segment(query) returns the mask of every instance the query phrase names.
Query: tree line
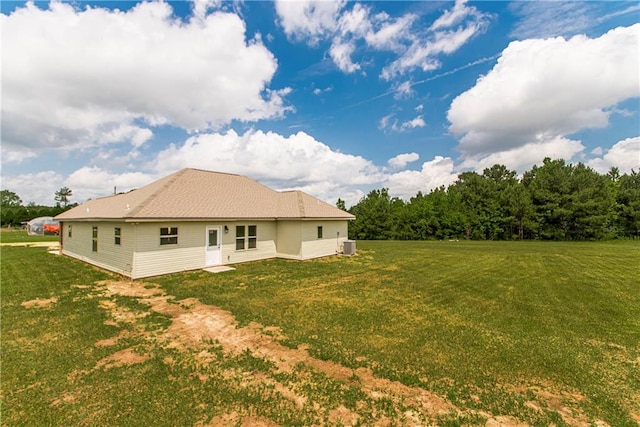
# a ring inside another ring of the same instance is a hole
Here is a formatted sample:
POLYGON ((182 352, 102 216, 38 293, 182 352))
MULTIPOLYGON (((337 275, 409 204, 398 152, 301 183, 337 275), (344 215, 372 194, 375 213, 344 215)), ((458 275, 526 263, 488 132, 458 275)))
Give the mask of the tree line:
POLYGON ((66 187, 63 187, 55 192, 54 199, 56 203, 55 206, 36 205, 35 203, 29 203, 25 206, 19 195, 12 191, 4 189, 0 191, 0 224, 3 226, 19 225, 32 219, 44 216, 55 216, 77 205, 77 203, 73 204, 69 204, 69 199, 73 194, 72 190, 66 187))
MULTIPOLYGON (((426 194, 420 192, 408 201, 390 196, 386 188, 373 190, 347 211, 357 217, 349 225, 349 238, 354 239, 379 240, 389 239, 406 240, 451 239, 496 240, 538 239, 543 240, 597 240, 621 238, 640 238, 640 173, 633 171, 621 175, 618 168, 613 167, 605 174, 600 174, 581 163, 568 165, 563 159, 555 160, 546 157, 541 166, 535 166, 518 178, 517 173, 497 164, 481 173, 463 171, 452 185, 440 187, 426 194)), ((344 201, 339 199, 337 206, 345 210, 344 201)))

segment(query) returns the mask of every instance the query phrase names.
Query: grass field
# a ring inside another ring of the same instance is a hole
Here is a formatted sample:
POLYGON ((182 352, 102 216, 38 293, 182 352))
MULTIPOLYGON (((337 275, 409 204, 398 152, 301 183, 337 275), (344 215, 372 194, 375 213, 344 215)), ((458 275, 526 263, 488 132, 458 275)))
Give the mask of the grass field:
POLYGON ((377 425, 504 425, 531 424, 636 426, 640 418, 640 246, 637 242, 587 243, 498 242, 358 242, 358 255, 301 262, 274 260, 237 265, 235 271, 213 275, 200 271, 159 277, 143 282, 130 283, 71 259, 49 255, 44 248, 2 247, 2 425, 377 425))
POLYGON ((54 235, 29 235, 23 230, 14 229, 0 228, 0 243, 12 243, 35 242, 45 242, 58 241, 60 236, 54 235))

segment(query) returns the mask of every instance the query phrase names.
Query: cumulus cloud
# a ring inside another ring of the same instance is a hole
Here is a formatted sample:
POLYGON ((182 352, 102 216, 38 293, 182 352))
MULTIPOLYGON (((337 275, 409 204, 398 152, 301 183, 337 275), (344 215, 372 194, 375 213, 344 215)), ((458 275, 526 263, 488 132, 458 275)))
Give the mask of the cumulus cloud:
MULTIPOLYGON (((64 184, 64 177, 59 173, 52 171, 44 171, 36 173, 29 173, 10 176, 2 175, 2 188, 15 192, 22 200, 24 205, 31 203, 46 205, 51 206, 55 203, 54 199, 56 191, 60 189, 64 184)), ((71 199, 72 202, 79 199, 74 195, 71 199)))
POLYGON ((584 150, 582 142, 559 136, 551 139, 542 140, 525 144, 521 146, 503 150, 492 153, 464 158, 458 166, 461 170, 470 169, 480 172, 497 164, 505 165, 510 169, 515 170, 520 174, 530 169, 534 164, 542 164, 543 158, 548 157, 555 159, 561 158, 570 162, 573 158, 584 150))
POLYGON ((391 195, 407 199, 416 195, 419 191, 424 194, 443 185, 447 186, 453 183, 457 178, 453 159, 447 157, 435 156, 434 159, 423 163, 421 170, 417 171, 411 170, 406 170, 389 175, 385 184, 391 195))
POLYGON ((324 198, 340 193, 339 189, 355 185, 366 185, 382 181, 385 176, 382 169, 363 157, 338 152, 304 132, 284 136, 274 132, 248 131, 241 135, 230 129, 225 133, 200 134, 187 139, 182 145, 173 145, 158 153, 157 157, 148 165, 150 169, 163 175, 184 167, 192 167, 243 174, 280 189, 290 187, 292 182, 299 188, 322 188, 315 195, 324 198))
POLYGON ((176 18, 170 5, 160 1, 143 2, 125 12, 87 6, 84 10, 75 9, 71 4, 52 2, 46 10, 29 3, 8 15, 0 15, 3 34, 2 106, 4 151, 28 152, 48 148, 78 149, 122 139, 136 147, 148 140, 155 125, 170 124, 190 131, 217 129, 235 120, 248 122, 280 116, 287 111, 284 99, 289 89, 272 90, 268 86, 277 68, 277 60, 258 39, 247 40, 245 23, 236 14, 219 12, 207 13, 214 1, 195 2, 193 18, 186 23, 176 18))
POLYGON ((281 24, 287 36, 300 40, 306 40, 312 45, 317 44, 320 39, 334 33, 338 24, 339 13, 346 3, 344 0, 338 1, 327 1, 299 0, 297 1, 276 1, 275 6, 281 24))
POLYGON ((565 136, 583 129, 607 127, 613 107, 624 100, 640 96, 640 60, 638 46, 640 42, 640 23, 630 27, 616 28, 598 38, 579 36, 571 38, 535 39, 511 43, 502 53, 496 65, 487 75, 480 78, 473 87, 454 99, 447 114, 451 132, 460 138, 458 148, 464 159, 474 159, 500 156, 503 151, 506 156, 524 147, 539 151, 548 143, 560 142, 562 147, 575 147, 574 142, 569 143, 565 136))
POLYGON ((600 173, 605 173, 613 167, 618 167, 621 173, 630 173, 632 169, 637 172, 640 172, 640 136, 625 139, 616 143, 602 155, 602 148, 599 154, 603 156, 589 160, 586 164, 595 170, 600 173))
POLYGON ((415 161, 419 159, 419 155, 414 152, 410 153, 406 153, 400 154, 388 160, 388 165, 395 169, 401 169, 405 168, 407 164, 415 161))

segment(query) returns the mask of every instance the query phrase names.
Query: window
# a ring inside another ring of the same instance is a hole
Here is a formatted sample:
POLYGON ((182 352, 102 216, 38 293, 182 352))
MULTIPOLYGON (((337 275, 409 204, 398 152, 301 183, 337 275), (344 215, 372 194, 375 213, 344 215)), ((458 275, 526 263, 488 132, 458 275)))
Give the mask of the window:
POLYGON ((251 249, 256 249, 257 245, 257 226, 255 225, 249 225, 248 228, 248 248, 251 249))
POLYGON ((257 225, 250 225, 248 226, 236 226, 236 250, 255 249, 257 248, 257 225))
POLYGON ((178 227, 161 227, 160 230, 160 245, 164 245, 177 244, 178 242, 178 227))
POLYGON ((117 227, 115 228, 114 229, 114 244, 117 245, 121 245, 121 228, 117 227))
POLYGON ((244 250, 245 248, 245 226, 236 226, 236 250, 244 250))
POLYGON ((92 229, 92 250, 93 252, 97 252, 98 250, 98 228, 97 226, 93 226, 92 229))
POLYGON ((70 223, 68 226, 68 237, 71 238, 72 238, 72 226, 70 223))
POLYGON ((317 237, 318 239, 322 239, 323 237, 323 226, 318 226, 317 229, 317 237))

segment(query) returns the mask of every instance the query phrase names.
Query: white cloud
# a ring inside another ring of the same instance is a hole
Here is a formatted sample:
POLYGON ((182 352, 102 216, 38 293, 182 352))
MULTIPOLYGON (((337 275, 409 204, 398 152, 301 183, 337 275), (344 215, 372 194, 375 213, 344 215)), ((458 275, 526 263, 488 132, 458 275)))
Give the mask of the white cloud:
POLYGON ((571 36, 589 31, 592 28, 606 21, 616 17, 631 14, 637 15, 640 5, 635 4, 630 6, 628 2, 589 2, 567 1, 524 1, 522 2, 510 2, 509 9, 520 19, 516 21, 510 35, 518 39, 533 38, 545 38, 559 36, 571 36))
POLYGON ((113 142, 118 135, 136 147, 146 140, 155 125, 170 124, 189 130, 217 129, 233 120, 249 122, 279 116, 288 111, 283 98, 289 90, 270 90, 268 86, 277 68, 277 61, 259 40, 247 41, 245 23, 236 14, 217 12, 204 15, 213 2, 196 2, 193 10, 199 14, 186 23, 175 18, 170 4, 158 1, 139 3, 127 12, 88 7, 79 11, 70 4, 53 1, 45 11, 30 3, 8 15, 0 15, 3 41, 3 60, 2 81, 3 151, 14 152, 52 148, 77 149, 113 142))
POLYGON ((389 188, 389 193, 393 196, 401 197, 407 199, 414 196, 420 191, 425 194, 443 185, 447 186, 453 183, 457 178, 457 173, 455 172, 454 163, 452 159, 448 157, 436 156, 432 161, 424 162, 420 171, 408 170, 398 172, 389 176, 384 186, 389 188))
POLYGON ((400 154, 388 160, 388 165, 395 169, 401 169, 405 168, 407 164, 415 161, 419 159, 419 155, 414 152, 410 153, 406 153, 400 154))
POLYGON ((400 17, 395 20, 391 20, 386 14, 381 14, 374 16, 374 22, 379 22, 377 30, 371 27, 365 37, 367 44, 373 48, 379 50, 399 52, 403 52, 405 41, 413 37, 410 31, 413 24, 416 20, 417 16, 410 14, 405 15, 400 17))
POLYGON ((432 24, 431 29, 434 30, 438 30, 444 28, 449 28, 465 19, 469 15, 477 13, 477 11, 475 8, 466 6, 466 0, 456 0, 454 8, 446 11, 432 24))
POLYGON ((562 38, 513 42, 503 52, 496 65, 488 74, 477 81, 475 86, 454 99, 448 112, 451 132, 460 137, 459 150, 464 158, 479 158, 513 150, 526 145, 533 150, 543 145, 530 145, 562 140, 566 136, 583 129, 607 126, 612 107, 624 100, 640 96, 640 60, 638 46, 640 42, 640 23, 631 27, 615 29, 595 39, 579 36, 566 40, 562 38))
POLYGON ((562 35, 569 36, 577 34, 592 26, 595 20, 591 13, 595 5, 588 2, 560 1, 556 2, 516 2, 510 3, 509 7, 514 14, 521 19, 515 23, 511 36, 518 38, 542 38, 562 35))
MULTIPOLYGON (((16 193, 22 200, 24 205, 31 203, 50 206, 54 205, 55 192, 64 186, 64 177, 58 173, 53 171, 41 171, 43 172, 22 174, 11 176, 2 175, 2 188, 16 193)), ((70 201, 78 200, 74 195, 70 201)))
POLYGON ((423 109, 424 108, 423 104, 420 104, 413 109, 417 112, 421 112, 423 109))
POLYGON ((422 116, 418 116, 411 120, 404 122, 401 126, 401 130, 406 130, 425 127, 426 125, 422 116))
POLYGON ((194 18, 201 20, 204 20, 210 10, 219 6, 223 2, 220 0, 192 0, 193 4, 192 8, 193 12, 194 18))
POLYGON ((73 190, 74 194, 74 200, 83 201, 93 198, 108 196, 112 194, 115 187, 116 192, 126 192, 143 186, 153 181, 157 176, 152 175, 139 172, 112 173, 99 167, 94 166, 92 167, 83 167, 73 172, 65 181, 65 185, 73 190))
POLYGON ((395 132, 402 132, 417 128, 421 128, 426 126, 422 115, 416 117, 412 119, 399 124, 397 119, 393 117, 396 116, 392 113, 383 117, 379 120, 378 125, 379 129, 385 131, 387 130, 395 132))
POLYGON ((333 34, 338 26, 338 21, 339 13, 346 3, 346 1, 328 1, 300 0, 294 1, 284 0, 280 0, 275 2, 276 11, 280 19, 280 22, 287 36, 300 40, 306 39, 311 45, 315 45, 320 39, 333 34))
MULTIPOLYGON (((640 136, 625 139, 616 143, 601 157, 589 160, 586 164, 598 172, 604 174, 613 167, 618 167, 621 173, 630 173, 632 169, 637 172, 640 172, 640 136)), ((601 149, 600 155, 603 153, 601 149)))
POLYGON ((413 85, 411 81, 406 81, 396 86, 395 90, 396 92, 394 96, 395 100, 396 99, 408 98, 412 96, 414 92, 412 88, 413 85))
POLYGON ((354 42, 342 42, 338 40, 335 40, 330 49, 329 53, 334 62, 340 70, 346 73, 352 73, 360 69, 360 65, 351 61, 351 56, 355 48, 354 42))
POLYGON ((555 138, 528 143, 521 146, 502 150, 482 155, 467 157, 459 164, 459 170, 472 169, 479 172, 496 164, 506 165, 509 169, 522 173, 536 164, 542 164, 543 158, 548 157, 555 159, 563 158, 568 162, 575 156, 583 151, 584 147, 580 141, 573 140, 562 137, 555 137, 555 138))
POLYGON ((450 54, 462 46, 476 34, 484 30, 488 22, 489 15, 480 12, 474 7, 466 6, 464 1, 458 1, 451 10, 444 11, 442 16, 436 20, 430 28, 424 28, 417 15, 410 13, 397 17, 392 17, 385 12, 373 14, 372 9, 357 2, 349 9, 345 1, 306 0, 302 1, 277 0, 275 4, 280 23, 286 33, 291 39, 305 42, 311 46, 317 46, 322 41, 331 41, 329 53, 336 66, 345 73, 351 73, 363 69, 363 65, 354 57, 361 47, 377 51, 393 52, 399 57, 382 69, 381 77, 387 80, 419 68, 425 71, 436 69, 441 66, 436 56, 442 54, 450 54))
POLYGON ((243 174, 249 176, 275 188, 289 188, 293 182, 299 188, 311 186, 320 186, 324 189, 315 195, 327 200, 341 193, 340 189, 380 182, 385 176, 382 169, 363 157, 340 153, 303 132, 299 132, 287 137, 273 132, 249 131, 242 135, 230 130, 225 133, 202 134, 189 138, 181 146, 173 145, 158 153, 157 157, 147 166, 161 176, 184 167, 191 167, 243 174))
POLYGON ((142 128, 135 126, 122 124, 117 128, 102 133, 98 139, 100 143, 115 143, 129 141, 136 148, 141 146, 153 136, 153 132, 146 128, 142 128))
POLYGON ((399 58, 383 68, 381 75, 384 79, 389 80, 418 68, 427 71, 438 69, 441 65, 438 56, 442 54, 451 54, 468 42, 474 36, 484 31, 488 24, 490 16, 480 12, 474 7, 465 6, 465 1, 457 1, 453 9, 446 11, 433 24, 425 36, 412 38, 411 43, 399 58))

